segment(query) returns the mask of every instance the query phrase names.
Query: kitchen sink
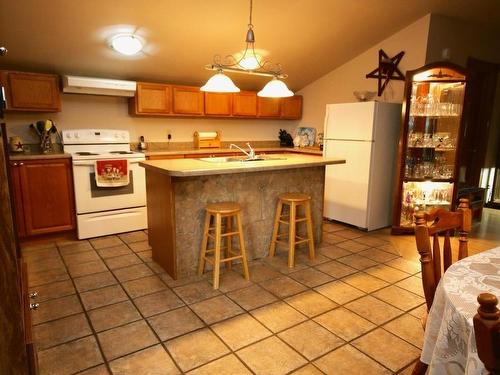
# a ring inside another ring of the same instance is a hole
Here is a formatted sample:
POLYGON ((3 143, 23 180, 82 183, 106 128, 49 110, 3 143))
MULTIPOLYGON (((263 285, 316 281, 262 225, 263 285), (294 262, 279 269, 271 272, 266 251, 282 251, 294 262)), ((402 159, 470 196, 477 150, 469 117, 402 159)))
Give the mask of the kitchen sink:
POLYGON ((241 162, 254 162, 258 161, 279 160, 286 160, 286 158, 282 157, 275 157, 264 155, 259 155, 254 158, 251 159, 246 157, 233 157, 235 156, 227 157, 216 157, 198 158, 198 160, 206 162, 216 163, 241 162))

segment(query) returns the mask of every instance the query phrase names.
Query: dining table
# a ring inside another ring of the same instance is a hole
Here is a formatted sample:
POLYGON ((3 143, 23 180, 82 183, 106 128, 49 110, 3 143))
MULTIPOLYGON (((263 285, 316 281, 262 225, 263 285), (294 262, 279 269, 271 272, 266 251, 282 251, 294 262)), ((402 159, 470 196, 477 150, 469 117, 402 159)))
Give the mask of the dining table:
POLYGON ((478 295, 485 292, 490 293, 500 298, 500 246, 462 259, 451 265, 443 275, 437 287, 432 305, 427 319, 421 361, 429 365, 429 374, 440 375, 448 374, 452 375, 459 374, 487 374, 485 367, 478 356, 473 325, 473 318, 477 311, 479 305, 477 301, 478 295))

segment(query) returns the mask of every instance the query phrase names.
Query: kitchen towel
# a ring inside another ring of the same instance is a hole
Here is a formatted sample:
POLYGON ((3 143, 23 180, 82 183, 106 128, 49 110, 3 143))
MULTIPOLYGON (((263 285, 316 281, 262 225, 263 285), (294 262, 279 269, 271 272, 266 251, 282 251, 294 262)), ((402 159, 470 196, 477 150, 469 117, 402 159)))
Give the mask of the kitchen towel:
POLYGON ((125 186, 129 184, 129 161, 125 159, 121 159, 119 160, 97 160, 95 163, 95 175, 96 185, 99 187, 116 187, 125 186))

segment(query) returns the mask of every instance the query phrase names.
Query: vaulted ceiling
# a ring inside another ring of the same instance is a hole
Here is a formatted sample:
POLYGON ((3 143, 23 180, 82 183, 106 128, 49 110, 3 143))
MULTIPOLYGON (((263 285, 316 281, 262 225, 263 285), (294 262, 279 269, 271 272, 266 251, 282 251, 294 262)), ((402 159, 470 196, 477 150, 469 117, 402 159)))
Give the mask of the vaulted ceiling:
MULTIPOLYGON (((226 55, 242 51, 248 22, 249 0, 89 0, 79 1, 57 0, 0 0, 0 46, 8 47, 8 55, 0 58, 0 68, 42 71, 112 78, 154 81, 201 85, 212 73, 203 69, 204 65, 212 62, 214 54, 226 55), (109 48, 109 37, 122 31, 134 31, 146 40, 144 52, 135 57, 123 57, 109 48)), ((291 89, 297 90, 342 64, 374 44, 430 12, 479 23, 486 27, 497 28, 500 24, 500 1, 494 0, 254 0, 253 22, 256 38, 256 47, 271 61, 281 63, 285 72, 289 75, 287 82, 291 89)), ((232 77, 240 87, 250 89, 260 88, 268 79, 262 77, 237 75, 232 77)))

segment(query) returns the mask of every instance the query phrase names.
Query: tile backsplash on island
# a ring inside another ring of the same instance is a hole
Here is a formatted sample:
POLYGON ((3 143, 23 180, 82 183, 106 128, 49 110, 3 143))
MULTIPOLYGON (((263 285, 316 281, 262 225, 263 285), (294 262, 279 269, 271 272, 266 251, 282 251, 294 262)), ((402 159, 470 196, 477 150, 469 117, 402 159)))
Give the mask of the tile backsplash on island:
POLYGON ((28 125, 39 120, 50 118, 55 121, 58 129, 105 128, 129 130, 132 142, 136 142, 142 134, 147 142, 167 142, 167 133, 172 135, 171 142, 192 142, 194 131, 209 131, 218 130, 222 132, 222 141, 232 141, 241 140, 254 141, 261 140, 278 141, 279 129, 284 129, 293 134, 299 121, 281 120, 239 119, 173 118, 151 117, 135 117, 129 115, 127 98, 102 96, 71 94, 62 94, 62 112, 56 113, 6 113, 6 121, 9 136, 21 136, 26 143, 37 143, 37 136, 29 129, 28 125))

